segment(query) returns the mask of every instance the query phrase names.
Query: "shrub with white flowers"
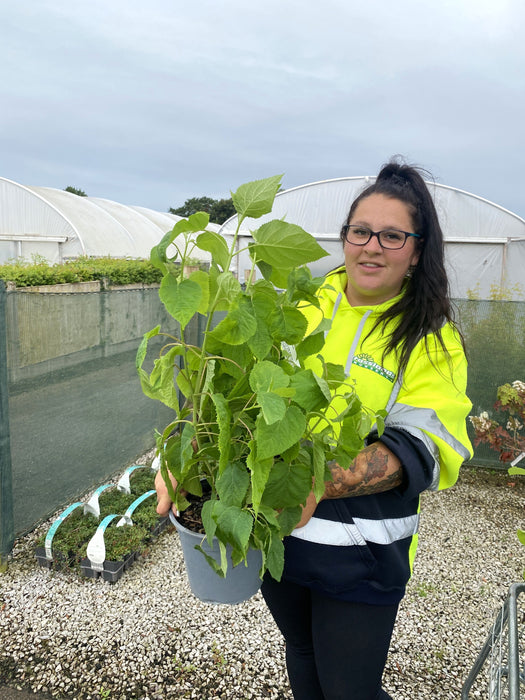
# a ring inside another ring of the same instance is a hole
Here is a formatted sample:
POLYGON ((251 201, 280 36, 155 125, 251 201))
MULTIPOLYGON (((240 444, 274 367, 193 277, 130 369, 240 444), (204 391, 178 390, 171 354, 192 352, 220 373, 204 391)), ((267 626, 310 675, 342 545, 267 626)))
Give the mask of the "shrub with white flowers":
POLYGON ((525 469, 515 467, 525 456, 525 435, 522 431, 525 423, 525 382, 518 380, 508 383, 497 388, 497 400, 494 405, 496 411, 507 414, 506 419, 500 422, 490 417, 488 412, 484 411, 478 416, 470 416, 470 420, 474 428, 475 436, 474 444, 486 443, 493 449, 499 453, 499 459, 503 462, 511 462, 509 473, 520 474, 525 474, 525 469))

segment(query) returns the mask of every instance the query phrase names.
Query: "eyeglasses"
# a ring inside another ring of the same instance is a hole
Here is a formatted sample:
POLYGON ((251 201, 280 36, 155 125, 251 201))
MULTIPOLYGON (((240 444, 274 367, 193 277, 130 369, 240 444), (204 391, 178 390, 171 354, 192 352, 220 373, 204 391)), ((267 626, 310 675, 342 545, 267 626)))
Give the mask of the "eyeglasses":
POLYGON ((375 232, 365 226, 345 224, 343 227, 344 238, 348 243, 359 246, 364 246, 371 240, 372 236, 376 236, 380 245, 383 249, 399 249, 403 248, 408 237, 422 238, 419 234, 411 233, 395 229, 389 229, 375 232))

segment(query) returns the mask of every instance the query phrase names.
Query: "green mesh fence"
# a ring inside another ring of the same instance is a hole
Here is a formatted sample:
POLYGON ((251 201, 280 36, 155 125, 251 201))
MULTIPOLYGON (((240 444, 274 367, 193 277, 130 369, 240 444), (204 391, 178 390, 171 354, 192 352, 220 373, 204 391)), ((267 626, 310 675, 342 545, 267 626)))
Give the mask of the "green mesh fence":
MULTIPOLYGON (((144 332, 160 323, 165 331, 175 330, 173 320, 165 313, 156 288, 70 293, 7 292, 0 283, 0 551, 3 560, 12 547, 14 536, 29 530, 40 521, 136 459, 154 445, 154 429, 165 425, 170 417, 168 408, 143 396, 135 369, 135 353, 144 332)), ((468 389, 475 413, 493 408, 497 386, 515 379, 525 380, 525 302, 459 300, 455 302, 459 321, 466 340, 470 366, 468 389)), ((494 452, 479 445, 471 463, 475 465, 505 468, 494 452)), ((196 342, 201 330, 195 325, 191 330, 196 342)))
MULTIPOLYGON (((472 412, 478 415, 482 411, 486 411, 497 420, 498 414, 493 408, 498 386, 518 379, 525 382, 525 302, 456 300, 457 318, 465 339, 469 361, 468 394, 473 404, 472 412)), ((485 445, 479 445, 476 449, 470 464, 505 469, 509 466, 498 461, 498 454, 485 445)), ((473 440, 474 435, 469 421, 470 436, 473 440)), ((499 414, 500 421, 504 414, 499 414)))
MULTIPOLYGON (((77 293, 41 293, 17 291, 4 293, 6 325, 7 368, 9 425, 10 451, 12 466, 12 495, 2 489, 2 500, 12 504, 14 534, 20 535, 61 507, 135 460, 155 444, 154 429, 165 427, 170 417, 169 409, 143 395, 135 368, 135 354, 144 332, 160 323, 165 331, 174 331, 175 322, 165 312, 159 300, 157 287, 77 293)), ((162 341, 156 339, 151 344, 152 358, 162 341)), ((2 475, 7 474, 7 466, 2 459, 2 475)), ((2 550, 10 543, 6 535, 2 550)))

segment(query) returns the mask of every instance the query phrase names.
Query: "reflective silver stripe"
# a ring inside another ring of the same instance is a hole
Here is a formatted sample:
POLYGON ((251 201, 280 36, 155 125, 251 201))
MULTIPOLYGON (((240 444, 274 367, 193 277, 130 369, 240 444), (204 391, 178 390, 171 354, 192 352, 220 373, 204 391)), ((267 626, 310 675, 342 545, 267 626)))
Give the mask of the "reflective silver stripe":
POLYGON ((379 544, 390 544, 396 541, 410 537, 418 532, 419 520, 419 513, 401 518, 396 518, 381 520, 371 520, 367 519, 353 518, 353 521, 367 541, 379 544))
POLYGON ((312 517, 304 527, 296 529, 290 534, 294 537, 315 543, 336 546, 362 546, 369 542, 387 545, 414 535, 418 532, 419 514, 405 517, 381 520, 374 520, 354 518, 354 524, 345 523, 312 517))
POLYGON ((372 312, 372 308, 366 312, 364 314, 359 324, 353 339, 352 345, 350 349, 346 363, 345 370, 346 375, 349 376, 351 372, 352 364, 354 358, 355 352, 359 343, 363 330, 366 321, 372 312))
POLYGON ((439 486, 440 471, 439 450, 436 444, 425 431, 440 438, 453 449, 466 461, 471 457, 468 449, 447 430, 433 409, 427 408, 414 407, 404 404, 396 403, 390 411, 385 421, 385 426, 389 427, 400 428, 422 441, 427 449, 434 459, 433 479, 429 489, 437 490, 439 486))
POLYGON ((432 434, 440 438, 460 455, 464 459, 470 459, 470 452, 458 439, 451 434, 439 419, 435 411, 429 408, 414 407, 404 404, 397 403, 391 410, 385 422, 392 427, 400 427, 408 430, 408 427, 415 426, 432 434))

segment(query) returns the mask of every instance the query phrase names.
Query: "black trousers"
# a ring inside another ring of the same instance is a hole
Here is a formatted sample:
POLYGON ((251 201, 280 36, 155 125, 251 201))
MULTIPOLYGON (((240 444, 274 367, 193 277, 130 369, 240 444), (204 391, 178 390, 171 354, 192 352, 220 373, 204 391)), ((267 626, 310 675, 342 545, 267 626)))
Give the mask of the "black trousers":
POLYGON ((263 582, 261 592, 286 642, 286 663, 294 700, 393 700, 381 687, 381 681, 396 617, 398 605, 380 606, 349 602, 327 597, 312 590, 286 581, 277 582, 268 575, 263 582))

